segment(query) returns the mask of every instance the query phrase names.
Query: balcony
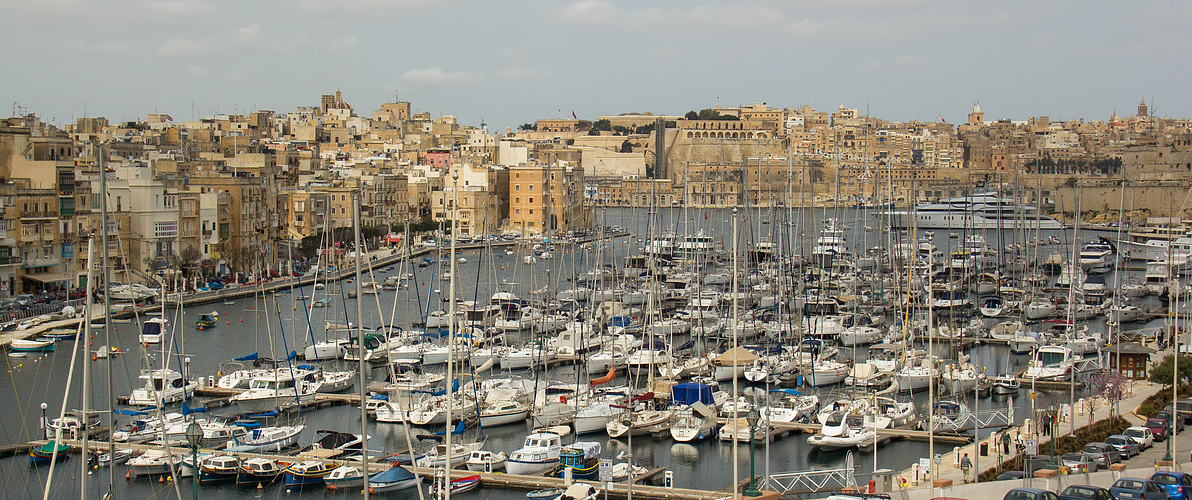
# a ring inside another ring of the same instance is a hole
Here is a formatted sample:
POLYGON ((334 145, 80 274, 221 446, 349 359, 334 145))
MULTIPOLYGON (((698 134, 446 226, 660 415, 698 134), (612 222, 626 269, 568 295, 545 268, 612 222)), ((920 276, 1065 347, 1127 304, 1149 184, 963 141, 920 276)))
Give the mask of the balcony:
POLYGON ((61 260, 56 257, 45 257, 41 258, 30 259, 24 262, 23 268, 52 267, 60 264, 61 260))
POLYGON ((65 243, 73 243, 76 239, 76 233, 71 232, 69 233, 62 233, 59 238, 60 242, 65 243))
POLYGON ((50 211, 22 211, 20 218, 25 219, 56 219, 59 217, 58 212, 50 211))
POLYGON ((22 263, 22 257, 18 255, 14 255, 12 256, 0 256, 0 265, 14 265, 22 263))

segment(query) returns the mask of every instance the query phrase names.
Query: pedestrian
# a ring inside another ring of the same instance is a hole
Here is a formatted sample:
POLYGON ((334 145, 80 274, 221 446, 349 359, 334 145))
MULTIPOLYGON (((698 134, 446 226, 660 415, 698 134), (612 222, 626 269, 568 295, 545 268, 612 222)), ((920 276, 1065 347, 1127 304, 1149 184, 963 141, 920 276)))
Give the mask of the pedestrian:
POLYGON ((971 481, 970 474, 972 467, 972 462, 967 453, 964 454, 960 461, 960 466, 962 470, 965 484, 971 481))
POLYGON ((1004 454, 1009 455, 1010 453, 1011 438, 1008 430, 1002 433, 1002 440, 1003 450, 1004 454))
POLYGON ((1045 412, 1042 419, 1042 423, 1043 427, 1040 435, 1046 436, 1050 435, 1051 419, 1051 415, 1049 412, 1045 412))

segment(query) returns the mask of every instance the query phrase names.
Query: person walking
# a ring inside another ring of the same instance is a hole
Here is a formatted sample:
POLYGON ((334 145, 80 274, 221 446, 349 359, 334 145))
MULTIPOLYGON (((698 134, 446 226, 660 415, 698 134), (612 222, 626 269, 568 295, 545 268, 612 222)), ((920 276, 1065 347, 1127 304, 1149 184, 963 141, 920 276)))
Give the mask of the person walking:
POLYGON ((1050 412, 1045 412, 1042 419, 1043 428, 1041 434, 1043 436, 1049 436, 1052 419, 1050 412))
POLYGON ((1011 438, 1008 430, 1003 433, 1001 439, 1003 447, 1004 454, 1009 455, 1010 453, 1011 438))
POLYGON ((964 454, 960 461, 960 467, 962 471, 964 479, 964 483, 967 483, 971 482, 970 474, 972 467, 972 462, 969 457, 968 453, 964 453, 964 454))

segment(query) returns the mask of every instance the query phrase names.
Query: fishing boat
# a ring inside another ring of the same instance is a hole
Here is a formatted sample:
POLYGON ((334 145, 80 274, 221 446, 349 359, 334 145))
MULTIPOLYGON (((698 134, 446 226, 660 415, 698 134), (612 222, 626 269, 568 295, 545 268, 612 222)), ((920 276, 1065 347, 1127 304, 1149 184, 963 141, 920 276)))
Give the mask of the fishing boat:
MULTIPOLYGON (((450 481, 450 494, 454 495, 477 489, 481 483, 481 479, 479 475, 473 475, 460 478, 455 478, 450 481)), ((447 496, 441 481, 436 481, 432 486, 430 491, 433 496, 437 498, 444 498, 447 496)))
POLYGON ((282 468, 274 461, 266 458, 255 457, 246 459, 242 461, 237 471, 236 482, 238 486, 258 484, 269 484, 276 480, 282 472, 282 468))
POLYGON ((196 321, 196 327, 201 330, 212 328, 218 325, 218 312, 214 311, 210 313, 201 315, 196 321))
POLYGON ((992 385, 991 389, 994 394, 998 394, 1005 395, 1018 393, 1020 386, 1019 380, 1011 374, 1003 374, 996 377, 992 380, 992 385))
POLYGON ((52 440, 40 447, 30 447, 28 452, 30 459, 30 465, 36 465, 46 463, 50 463, 56 456, 60 460, 69 456, 70 446, 63 444, 57 444, 52 440))
POLYGON ((10 344, 10 350, 14 352, 51 352, 55 350, 55 339, 36 340, 18 339, 13 339, 10 344))
POLYGON ((285 485, 292 487, 296 486, 299 487, 325 484, 324 479, 334 468, 332 465, 319 460, 304 460, 293 464, 283 469, 285 485))
POLYGON ((599 457, 601 450, 601 445, 597 442, 581 442, 577 441, 563 448, 560 452, 559 458, 560 462, 555 468, 551 475, 558 477, 565 477, 566 470, 570 469, 572 478, 581 479, 595 479, 599 471, 599 457))
POLYGON ((408 470, 401 466, 395 466, 382 472, 370 476, 367 485, 370 490, 376 492, 382 492, 395 491, 416 486, 418 482, 418 478, 408 470))
POLYGON ((199 483, 204 484, 216 482, 228 481, 236 479, 240 465, 240 461, 236 456, 230 455, 213 455, 202 458, 199 463, 199 483))
POLYGON ((102 453, 97 456, 97 462, 99 466, 119 465, 126 463, 132 456, 135 450, 129 448, 115 450, 112 454, 106 453, 102 453))
POLYGON ((363 486, 365 482, 365 478, 360 469, 355 467, 344 465, 331 470, 323 479, 329 489, 357 487, 363 486))
POLYGON ((41 337, 45 339, 64 340, 76 340, 80 330, 76 328, 55 328, 41 334, 41 337))

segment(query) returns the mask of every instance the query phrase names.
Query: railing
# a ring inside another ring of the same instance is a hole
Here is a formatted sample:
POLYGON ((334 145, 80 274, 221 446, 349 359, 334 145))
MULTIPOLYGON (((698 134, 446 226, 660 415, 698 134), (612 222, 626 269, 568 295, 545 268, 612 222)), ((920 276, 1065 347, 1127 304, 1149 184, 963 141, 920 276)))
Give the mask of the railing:
POLYGON ((30 211, 26 210, 21 213, 20 218, 56 218, 59 216, 57 212, 49 211, 30 211))
MULTIPOLYGON (((854 477, 854 468, 850 467, 843 468, 772 474, 767 477, 763 475, 761 487, 765 489, 776 491, 783 495, 796 495, 831 490, 838 490, 848 487, 857 487, 856 481, 854 477)), ((852 456, 850 451, 848 462, 852 462, 852 456)))
POLYGON ((22 256, 16 255, 11 256, 0 256, 0 265, 22 264, 23 260, 22 256))

